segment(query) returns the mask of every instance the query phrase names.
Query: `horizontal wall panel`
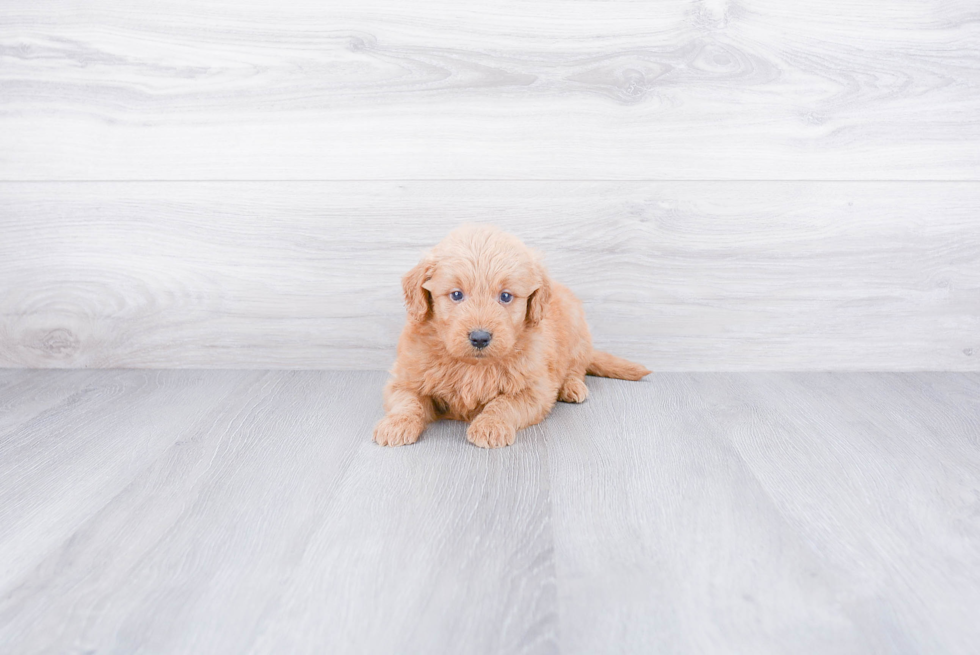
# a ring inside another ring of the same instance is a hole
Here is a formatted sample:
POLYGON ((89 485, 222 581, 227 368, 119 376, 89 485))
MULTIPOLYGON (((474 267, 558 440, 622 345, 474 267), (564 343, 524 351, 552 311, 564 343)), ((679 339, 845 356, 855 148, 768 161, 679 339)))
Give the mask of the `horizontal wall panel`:
POLYGON ((553 277, 571 287, 584 302, 597 346, 637 360, 656 370, 980 369, 980 183, 703 182, 432 182, 201 182, 1 183, 0 199, 0 367, 79 367, 384 368, 390 364, 403 319, 399 279, 428 247, 462 222, 490 222, 514 232, 543 252, 553 277))
POLYGON ((904 3, 784 0, 559 1, 425 2, 322 0, 200 2, 169 0, 133 5, 111 1, 37 0, 0 7, 0 180, 482 179, 703 180, 714 179, 897 179, 980 180, 980 23, 975 0, 922 0, 904 3))

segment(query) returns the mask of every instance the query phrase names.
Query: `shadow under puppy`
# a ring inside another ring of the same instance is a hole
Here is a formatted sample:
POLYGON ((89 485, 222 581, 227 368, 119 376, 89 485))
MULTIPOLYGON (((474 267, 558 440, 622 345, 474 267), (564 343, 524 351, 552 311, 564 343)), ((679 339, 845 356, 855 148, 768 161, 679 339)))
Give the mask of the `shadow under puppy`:
POLYGON ((550 280, 538 256, 515 237, 488 226, 467 225, 453 231, 402 278, 408 319, 399 341, 396 360, 383 393, 386 415, 375 427, 373 440, 382 445, 398 446, 416 442, 429 422, 442 418, 469 421, 467 439, 478 446, 490 448, 513 444, 516 431, 537 423, 546 417, 557 400, 580 403, 587 399, 586 374, 636 381, 651 372, 645 367, 594 349, 581 303, 567 287, 550 280))

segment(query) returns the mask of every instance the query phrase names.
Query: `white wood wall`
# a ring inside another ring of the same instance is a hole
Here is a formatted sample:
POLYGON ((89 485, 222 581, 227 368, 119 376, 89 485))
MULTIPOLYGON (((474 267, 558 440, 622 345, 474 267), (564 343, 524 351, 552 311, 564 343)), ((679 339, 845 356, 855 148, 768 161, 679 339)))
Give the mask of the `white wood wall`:
POLYGON ((0 0, 0 367, 198 367, 383 368, 389 364, 403 316, 398 279, 426 248, 462 221, 496 222, 545 252, 553 274, 584 298, 597 345, 663 370, 836 369, 980 369, 980 10, 975 0, 829 0, 506 1, 287 0, 153 1, 0 0))

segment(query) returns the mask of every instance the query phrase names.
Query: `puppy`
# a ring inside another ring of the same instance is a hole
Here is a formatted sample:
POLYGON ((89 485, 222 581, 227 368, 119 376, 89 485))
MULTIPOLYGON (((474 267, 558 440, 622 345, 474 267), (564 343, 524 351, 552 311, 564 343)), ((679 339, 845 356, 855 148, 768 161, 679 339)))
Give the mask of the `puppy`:
POLYGON ((636 381, 651 372, 645 367, 593 349, 581 302, 565 287, 550 280, 538 257, 517 238, 491 227, 468 225, 455 230, 425 256, 402 280, 408 319, 398 344, 397 357, 384 391, 385 417, 375 426, 374 439, 380 445, 404 445, 416 442, 429 422, 443 418, 470 422, 466 438, 477 446, 488 448, 512 445, 517 431, 545 419, 557 400, 579 403, 587 399, 586 374, 636 381))

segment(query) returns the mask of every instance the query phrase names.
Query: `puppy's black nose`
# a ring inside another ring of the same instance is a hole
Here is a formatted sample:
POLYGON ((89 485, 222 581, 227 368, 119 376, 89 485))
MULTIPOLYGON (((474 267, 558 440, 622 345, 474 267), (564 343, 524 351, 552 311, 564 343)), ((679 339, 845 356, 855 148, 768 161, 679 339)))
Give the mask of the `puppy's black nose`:
POLYGON ((482 330, 475 330, 469 333, 469 339, 471 344, 478 349, 483 349, 490 343, 492 336, 489 332, 482 330))

